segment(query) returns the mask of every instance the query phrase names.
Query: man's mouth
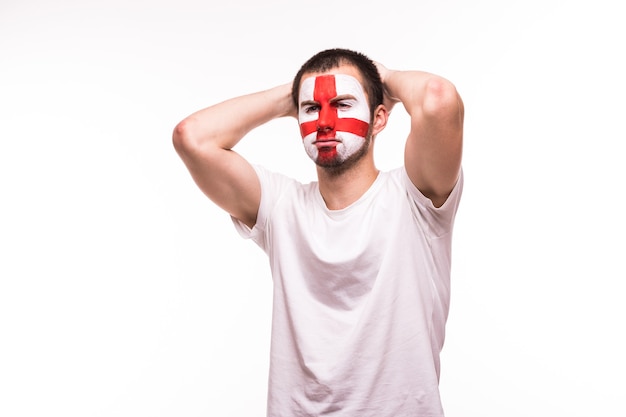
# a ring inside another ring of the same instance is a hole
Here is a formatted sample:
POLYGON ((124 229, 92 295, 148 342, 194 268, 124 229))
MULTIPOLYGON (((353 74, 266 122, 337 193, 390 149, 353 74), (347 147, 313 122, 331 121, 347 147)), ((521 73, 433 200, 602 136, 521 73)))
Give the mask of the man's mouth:
POLYGON ((327 139, 318 139, 312 143, 317 147, 320 148, 330 147, 334 147, 341 143, 341 141, 335 138, 329 138, 327 139))
POLYGON ((314 144, 327 143, 340 143, 342 139, 340 139, 333 134, 318 134, 314 142, 313 141, 314 144))

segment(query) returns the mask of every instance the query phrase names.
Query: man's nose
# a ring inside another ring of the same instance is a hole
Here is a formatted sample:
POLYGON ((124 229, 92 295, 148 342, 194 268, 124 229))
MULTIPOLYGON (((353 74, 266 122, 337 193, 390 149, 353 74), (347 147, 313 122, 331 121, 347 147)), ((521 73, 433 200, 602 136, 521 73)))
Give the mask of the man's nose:
POLYGON ((333 130, 335 126, 336 117, 336 110, 329 106, 322 106, 319 113, 318 122, 318 130, 333 130))

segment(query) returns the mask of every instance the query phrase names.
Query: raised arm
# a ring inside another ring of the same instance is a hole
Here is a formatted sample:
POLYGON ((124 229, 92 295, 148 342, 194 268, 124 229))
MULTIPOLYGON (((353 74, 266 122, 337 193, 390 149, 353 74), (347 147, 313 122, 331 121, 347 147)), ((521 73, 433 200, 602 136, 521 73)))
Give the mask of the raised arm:
POLYGON ((409 177, 415 186, 438 207, 443 205, 457 181, 461 166, 464 110, 463 103, 453 84, 447 80, 433 74, 417 71, 402 71, 390 70, 377 63, 383 81, 388 109, 396 102, 401 102, 411 118, 411 126, 405 149, 405 166, 409 177))
POLYGON ((231 99, 199 111, 186 118, 175 127, 173 134, 174 147, 184 162, 199 188, 215 203, 233 216, 252 228, 256 222, 261 196, 260 184, 253 167, 242 157, 232 149, 249 131, 275 118, 287 116, 297 116, 291 98, 291 84, 285 84, 271 89, 231 99))

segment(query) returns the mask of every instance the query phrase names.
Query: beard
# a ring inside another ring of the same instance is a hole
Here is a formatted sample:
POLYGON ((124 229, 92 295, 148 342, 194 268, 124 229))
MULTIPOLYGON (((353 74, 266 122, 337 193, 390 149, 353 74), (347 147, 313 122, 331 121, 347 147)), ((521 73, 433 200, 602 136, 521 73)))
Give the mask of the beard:
POLYGON ((327 153, 333 154, 333 151, 327 152, 320 151, 318 156, 314 161, 316 165, 324 169, 329 173, 335 175, 339 175, 347 171, 358 163, 362 159, 363 159, 368 152, 371 141, 370 138, 361 138, 361 145, 343 158, 339 156, 339 153, 335 151, 334 156, 326 156, 327 153))
POLYGON ((341 174, 354 166, 368 153, 372 141, 371 126, 365 138, 350 133, 342 132, 338 132, 336 139, 340 142, 335 146, 323 147, 317 148, 314 137, 305 139, 304 143, 305 149, 309 157, 315 162, 317 166, 323 168, 329 173, 336 175, 341 174))

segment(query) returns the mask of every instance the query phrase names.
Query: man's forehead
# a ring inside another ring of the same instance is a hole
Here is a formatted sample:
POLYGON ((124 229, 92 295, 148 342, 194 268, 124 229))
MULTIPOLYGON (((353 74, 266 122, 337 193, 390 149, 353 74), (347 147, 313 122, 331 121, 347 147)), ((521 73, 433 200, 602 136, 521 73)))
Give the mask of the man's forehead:
POLYGON ((350 75, 344 74, 323 74, 309 77, 303 80, 300 89, 300 100, 313 100, 314 96, 319 95, 324 95, 332 97, 340 95, 352 95, 358 98, 364 98, 364 90, 362 85, 358 79, 350 75))

